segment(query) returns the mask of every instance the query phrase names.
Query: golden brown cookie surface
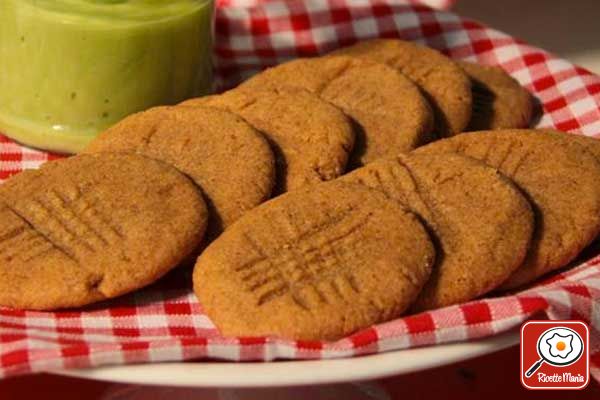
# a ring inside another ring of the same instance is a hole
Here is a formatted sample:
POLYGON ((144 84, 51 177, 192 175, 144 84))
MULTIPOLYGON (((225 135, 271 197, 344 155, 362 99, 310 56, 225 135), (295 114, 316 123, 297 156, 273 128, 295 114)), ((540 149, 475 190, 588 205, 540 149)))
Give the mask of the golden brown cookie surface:
POLYGON ((397 69, 413 81, 423 90, 433 107, 435 118, 435 130, 438 135, 444 137, 453 135, 463 131, 467 126, 471 117, 472 97, 469 79, 459 66, 453 61, 434 49, 418 45, 411 42, 393 39, 375 39, 361 42, 355 45, 338 50, 333 53, 347 55, 385 63, 397 69))
POLYGON ((79 156, 46 164, 39 170, 27 171, 13 177, 0 187, 0 305, 24 309, 51 309, 80 306, 126 293, 152 283, 174 267, 197 247, 203 236, 208 216, 201 195, 190 180, 169 165, 136 155, 97 154, 79 156))
POLYGON ((438 245, 438 256, 431 277, 412 308, 416 311, 441 307, 470 300, 488 292, 502 283, 520 266, 526 255, 534 224, 532 211, 527 201, 513 184, 495 170, 474 159, 452 154, 428 155, 409 154, 395 159, 377 161, 342 177, 340 181, 357 183, 379 190, 420 216, 430 230, 438 245))
POLYGON ((342 56, 331 56, 323 58, 301 59, 288 62, 262 72, 245 82, 240 86, 246 90, 259 90, 269 87, 300 87, 317 94, 323 99, 340 108, 362 128, 363 133, 356 136, 355 150, 352 155, 351 165, 356 166, 367 163, 379 158, 409 151, 431 140, 431 131, 433 122, 431 109, 417 87, 408 79, 394 69, 383 64, 342 56))
POLYGON ((87 149, 86 153, 109 152, 131 152, 140 154, 169 163, 188 176, 201 188, 211 213, 209 229, 212 236, 228 226, 247 211, 269 198, 274 182, 275 176, 273 155, 267 142, 259 133, 240 118, 226 111, 210 108, 177 106, 179 107, 158 107, 128 117, 99 136, 87 149))
POLYGON ((478 159, 498 169, 514 181, 530 200, 536 217, 536 228, 526 262, 504 283, 503 288, 514 288, 524 285, 549 272, 565 266, 572 260, 597 236, 600 229, 600 170, 598 162, 593 155, 581 146, 575 146, 565 138, 535 130, 503 130, 467 133, 437 142, 419 149, 417 153, 439 154, 446 152, 455 152, 478 159))
POLYGON ((583 135, 579 135, 573 134, 574 135, 569 135, 569 139, 573 140, 577 143, 583 146, 595 156, 600 163, 600 139, 583 135))
POLYGON ((589 152, 593 154, 600 163, 600 139, 593 137, 580 134, 571 134, 564 132, 556 130, 548 129, 539 129, 536 131, 554 135, 556 135, 563 139, 567 139, 572 142, 576 143, 586 148, 589 152))
POLYGON ((360 186, 330 182, 285 194, 266 203, 248 213, 208 247, 198 260, 194 272, 194 289, 208 315, 225 336, 253 336, 274 335, 298 339, 336 339, 376 323, 385 321, 400 315, 414 299, 429 276, 434 257, 434 248, 425 230, 416 217, 382 194, 360 186))
POLYGON ((312 93, 302 89, 283 88, 277 89, 253 91, 236 89, 217 96, 209 96, 185 101, 183 105, 201 105, 222 108, 240 116, 247 122, 265 135, 271 144, 277 159, 278 179, 278 193, 299 188, 303 186, 333 179, 341 175, 345 170, 347 161, 354 144, 354 133, 351 121, 342 111, 312 93))
POLYGON ((533 111, 533 104, 531 95, 518 82, 499 67, 491 66, 486 66, 468 62, 459 62, 459 64, 471 79, 472 83, 473 105, 473 113, 467 130, 472 131, 491 129, 525 128, 529 125, 533 111))

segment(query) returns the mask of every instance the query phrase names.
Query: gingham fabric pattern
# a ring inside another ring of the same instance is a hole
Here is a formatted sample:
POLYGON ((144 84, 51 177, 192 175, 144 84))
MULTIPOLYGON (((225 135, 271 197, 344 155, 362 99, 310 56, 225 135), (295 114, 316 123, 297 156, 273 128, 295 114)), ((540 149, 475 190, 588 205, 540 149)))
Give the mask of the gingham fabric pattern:
MULTIPOLYGON (((81 310, 48 313, 0 309, 0 377, 57 369, 143 362, 154 362, 210 358, 224 360, 314 359, 343 357, 487 337, 519 327, 522 322, 534 316, 555 319, 577 319, 586 321, 590 325, 592 373, 600 380, 600 255, 592 251, 586 257, 587 261, 533 288, 513 295, 485 299, 398 319, 363 331, 334 343, 291 341, 272 338, 222 338, 204 313, 190 290, 189 271, 177 270, 157 284, 140 292, 81 310)), ((387 1, 310 0, 306 1, 245 1, 243 6, 231 0, 219 3, 216 20, 216 63, 218 80, 222 88, 231 86, 263 68, 294 57, 315 55, 362 39, 376 37, 398 37, 432 46, 455 58, 502 66, 534 94, 541 103, 544 112, 536 125, 591 135, 600 135, 600 77, 505 34, 447 12, 437 11, 412 2, 387 1)), ((0 141, 0 180, 27 168, 34 168, 53 157, 45 153, 26 149, 3 137, 0 141)))

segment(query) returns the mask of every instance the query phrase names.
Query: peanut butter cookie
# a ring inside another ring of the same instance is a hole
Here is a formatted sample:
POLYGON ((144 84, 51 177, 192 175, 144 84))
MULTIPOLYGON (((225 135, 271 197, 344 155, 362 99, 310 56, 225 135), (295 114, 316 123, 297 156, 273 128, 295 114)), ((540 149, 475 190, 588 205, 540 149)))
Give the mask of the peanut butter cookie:
POLYGON ((49 310, 68 307, 76 307, 127 293, 152 283, 176 266, 198 246, 204 234, 208 217, 201 195, 190 180, 169 165, 137 155, 98 154, 78 156, 45 164, 40 170, 29 170, 13 177, 0 187, 0 305, 22 309, 49 310))
POLYGON ((376 189, 418 214, 428 227, 438 245, 438 256, 431 277, 413 306, 413 310, 419 311, 441 307, 470 300, 486 293, 503 283, 522 263, 526 255, 534 226, 533 214, 527 201, 515 186, 497 171, 474 159, 453 154, 425 155, 410 154, 390 160, 378 161, 342 177, 340 181, 358 183, 376 189))
POLYGON ((253 336, 276 335, 294 339, 333 340, 398 316, 410 305, 428 278, 434 258, 434 248, 424 228, 415 216, 379 192, 357 185, 329 182, 287 193, 264 204, 249 212, 208 247, 198 260, 194 272, 194 289, 208 315, 225 336, 253 336))
POLYGON ((494 66, 486 66, 468 62, 458 62, 471 80, 472 84, 473 108, 471 119, 467 130, 472 131, 517 128, 526 128, 529 124, 532 117, 533 109, 532 95, 513 78, 505 72, 502 68, 494 66))
POLYGON ((536 217, 536 227, 528 256, 524 263, 502 286, 506 289, 518 287, 530 282, 545 274, 565 266, 572 260, 597 236, 600 229, 600 165, 593 155, 582 146, 576 145, 566 137, 560 137, 540 130, 515 130, 485 131, 463 134, 437 142, 419 149, 416 153, 439 154, 453 152, 476 158, 498 169, 514 181, 531 202, 536 217))

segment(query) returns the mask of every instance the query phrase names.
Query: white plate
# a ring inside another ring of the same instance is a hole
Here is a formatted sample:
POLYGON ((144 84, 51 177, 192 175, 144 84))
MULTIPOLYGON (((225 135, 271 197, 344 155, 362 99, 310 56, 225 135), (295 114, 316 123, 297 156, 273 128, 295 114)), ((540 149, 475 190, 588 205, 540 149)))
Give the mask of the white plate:
POLYGON ((417 348, 359 357, 329 360, 303 361, 249 362, 242 363, 226 362, 165 363, 104 367, 92 369, 69 370, 54 372, 61 375, 112 382, 153 385, 196 387, 267 387, 324 384, 376 379, 388 376, 409 373, 445 365, 501 350, 519 343, 519 332, 509 332, 504 334, 482 340, 417 348))

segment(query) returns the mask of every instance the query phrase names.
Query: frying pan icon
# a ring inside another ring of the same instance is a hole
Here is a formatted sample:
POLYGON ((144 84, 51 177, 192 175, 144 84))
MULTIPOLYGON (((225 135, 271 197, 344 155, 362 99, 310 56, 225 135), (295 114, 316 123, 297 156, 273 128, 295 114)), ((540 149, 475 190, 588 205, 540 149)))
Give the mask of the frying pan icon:
POLYGON ((525 373, 525 377, 529 378, 545 363, 558 367, 563 367, 574 364, 580 358, 583 353, 584 347, 583 340, 579 334, 571 329, 563 327, 556 327, 546 330, 539 338, 537 344, 537 352, 540 357, 525 373))

